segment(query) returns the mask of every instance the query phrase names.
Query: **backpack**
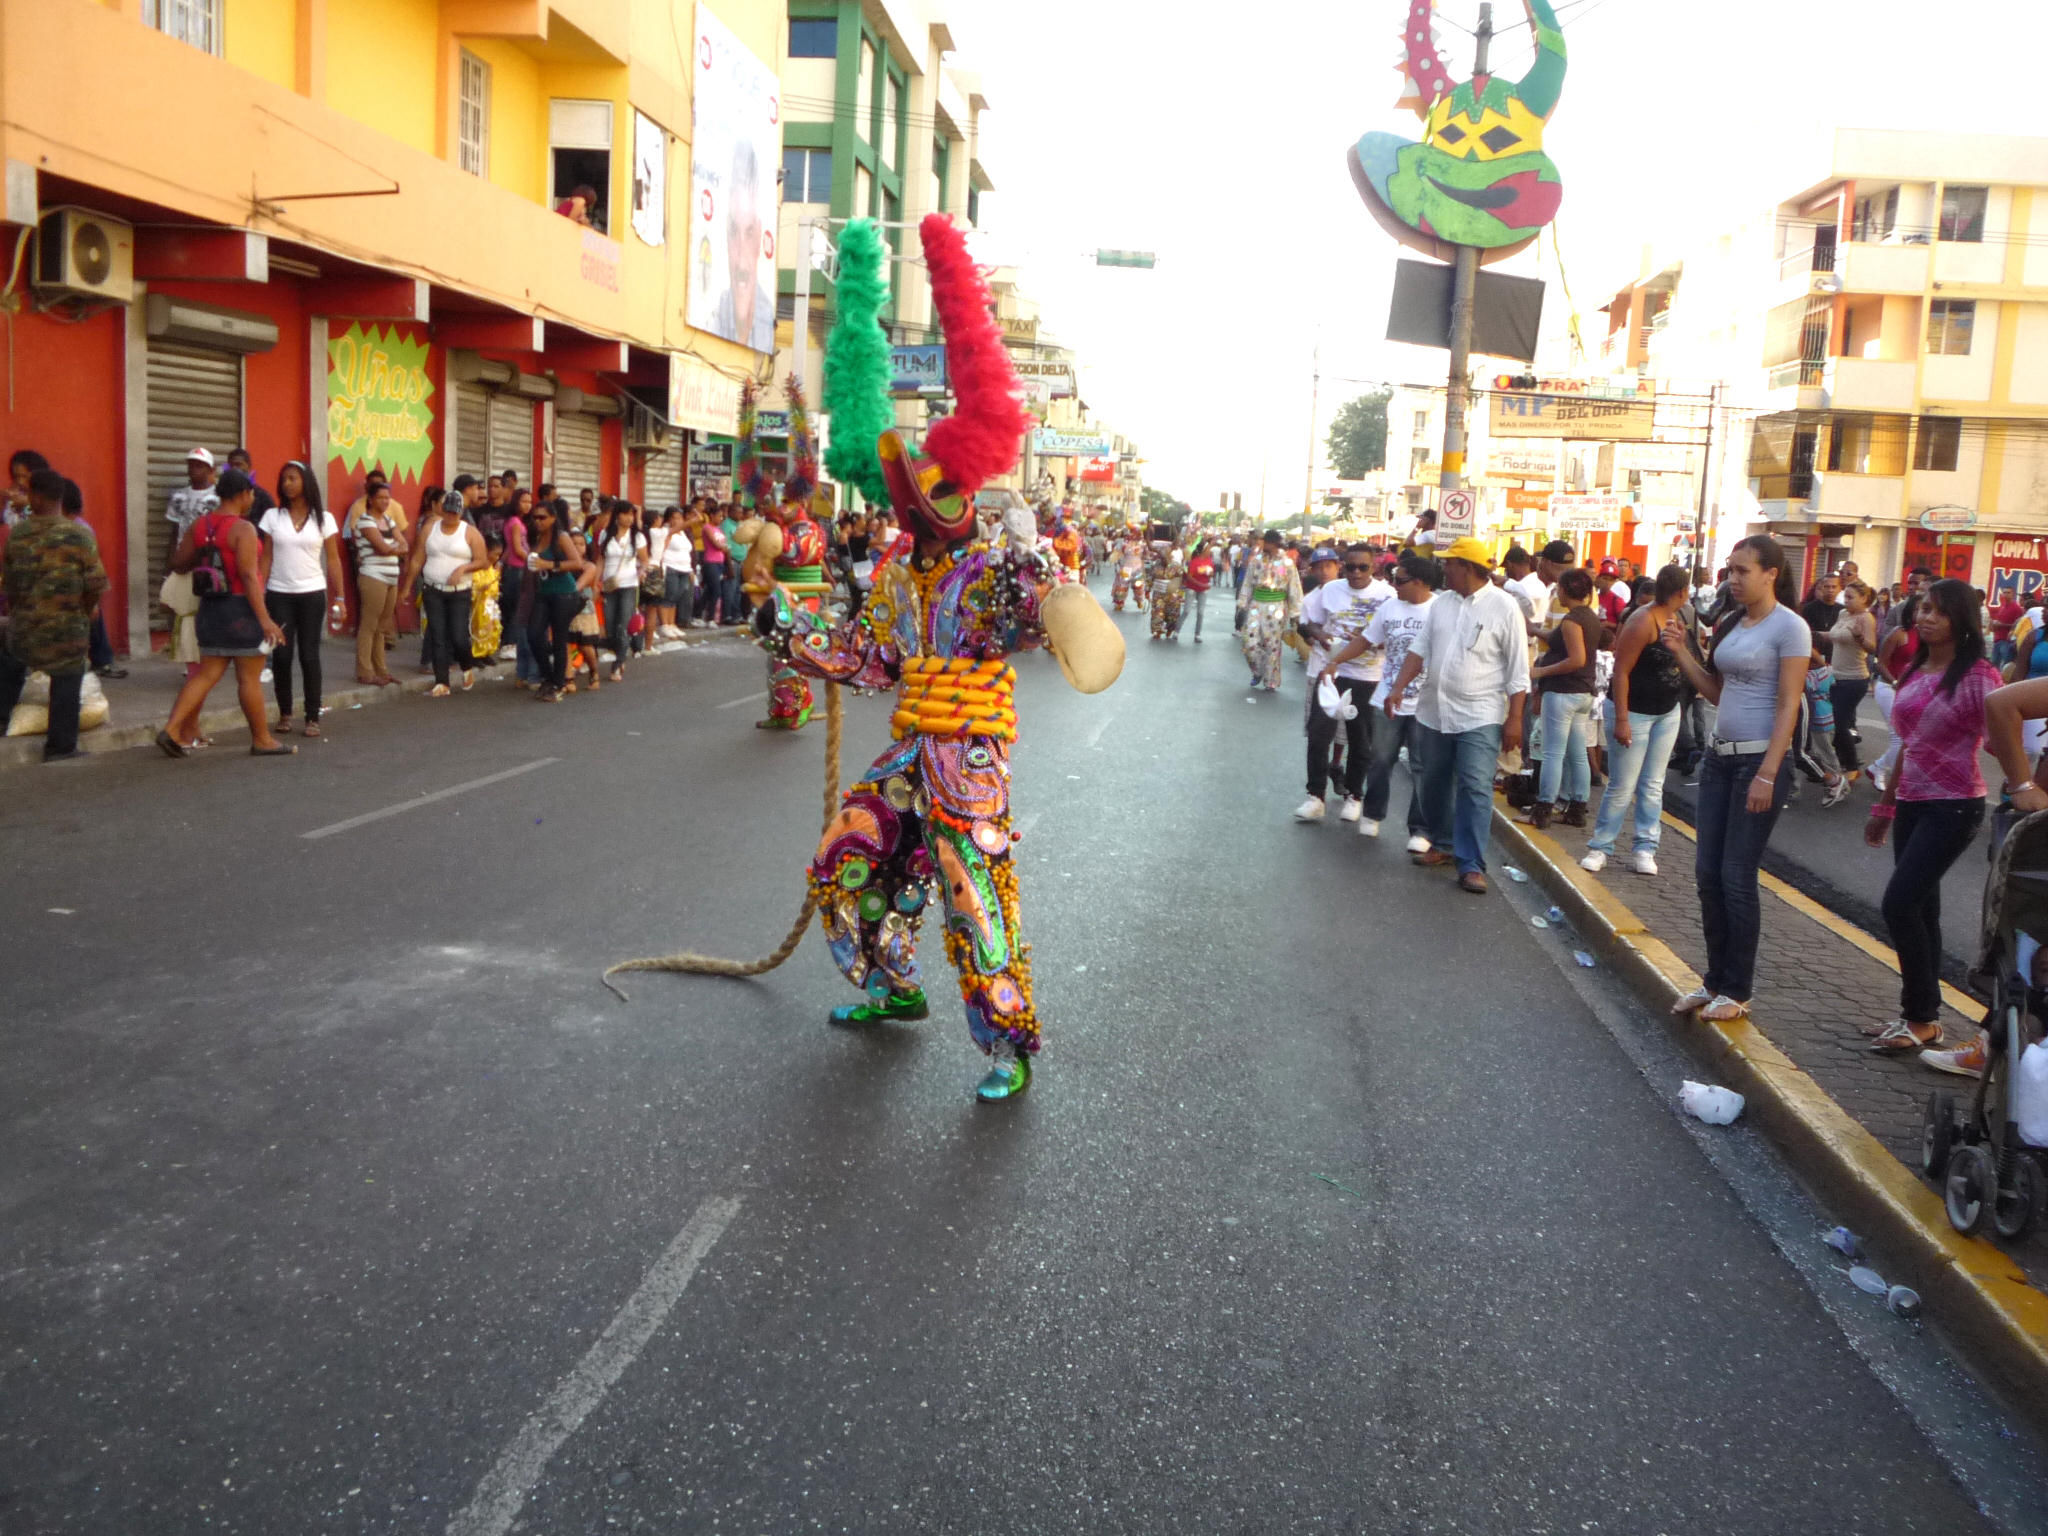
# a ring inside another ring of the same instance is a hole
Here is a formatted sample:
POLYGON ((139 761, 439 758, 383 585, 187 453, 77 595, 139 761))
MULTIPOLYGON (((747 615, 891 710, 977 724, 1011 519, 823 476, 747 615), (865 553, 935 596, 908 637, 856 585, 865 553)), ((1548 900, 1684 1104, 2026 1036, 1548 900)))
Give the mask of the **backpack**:
POLYGON ((195 562, 190 574, 195 595, 202 600, 222 599, 233 595, 231 579, 228 572, 225 553, 219 542, 220 524, 215 521, 216 514, 209 513, 201 520, 207 531, 204 541, 197 544, 195 562))

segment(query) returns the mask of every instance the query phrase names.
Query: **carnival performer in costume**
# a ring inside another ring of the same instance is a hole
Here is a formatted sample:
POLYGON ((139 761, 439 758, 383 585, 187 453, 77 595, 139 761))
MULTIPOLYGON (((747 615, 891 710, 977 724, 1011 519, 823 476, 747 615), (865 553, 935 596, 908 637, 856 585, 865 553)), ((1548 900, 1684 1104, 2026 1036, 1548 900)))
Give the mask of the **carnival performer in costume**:
POLYGON ((1142 611, 1146 606, 1144 572, 1146 545, 1141 528, 1131 524, 1127 529, 1116 550, 1116 567, 1112 585, 1112 602, 1115 609, 1121 612, 1127 595, 1135 595, 1136 606, 1142 611))
POLYGON ((1035 520, 1019 508, 992 543, 976 539, 975 490, 1013 465, 1030 419, 1015 395, 1014 373, 990 315, 989 291, 951 220, 933 213, 920 226, 936 307, 947 342, 958 409, 931 428, 921 454, 890 429, 872 443, 907 536, 876 569, 871 595, 857 616, 833 629, 778 588, 756 615, 756 630, 769 652, 804 673, 861 688, 897 687, 891 746, 847 793, 822 839, 809 876, 833 960, 867 998, 832 1012, 831 1023, 848 1028, 928 1016, 915 946, 923 911, 936 894, 945 912, 945 950, 957 970, 970 1033, 992 1063, 974 1091, 982 1102, 1000 1102, 1026 1091, 1040 1040, 1028 948, 1022 938, 1009 802, 1009 750, 1017 729, 1010 652, 1050 642, 1064 674, 1085 692, 1106 687, 1121 664, 1121 638, 1084 586, 1052 584, 1037 552, 1035 520))
POLYGON ((1243 615, 1242 648, 1255 685, 1276 692, 1280 685, 1284 638, 1292 632, 1302 609, 1303 596, 1298 567, 1283 551, 1281 535, 1269 530, 1263 537, 1261 549, 1251 557, 1238 608, 1243 615))
MULTIPOLYGON (((771 505, 759 526, 748 529, 749 551, 742 568, 742 589, 751 605, 758 605, 779 587, 798 606, 816 615, 831 589, 825 574, 826 538, 810 512, 810 500, 817 487, 818 463, 800 382, 792 378, 789 388, 791 471, 782 488, 779 508, 765 494, 765 483, 755 482, 771 505)), ((797 670, 770 655, 768 718, 757 722, 757 728, 798 731, 809 721, 815 704, 809 682, 797 670)))
POLYGON ((1186 595, 1184 585, 1186 570, 1184 553, 1177 547, 1169 543, 1155 546, 1158 552, 1151 575, 1152 599, 1151 635, 1153 639, 1177 640, 1184 619, 1186 595))
POLYGON ((1079 531, 1061 509, 1054 512, 1054 530, 1051 541, 1056 562, 1056 577, 1063 582, 1079 582, 1083 580, 1084 541, 1079 531))

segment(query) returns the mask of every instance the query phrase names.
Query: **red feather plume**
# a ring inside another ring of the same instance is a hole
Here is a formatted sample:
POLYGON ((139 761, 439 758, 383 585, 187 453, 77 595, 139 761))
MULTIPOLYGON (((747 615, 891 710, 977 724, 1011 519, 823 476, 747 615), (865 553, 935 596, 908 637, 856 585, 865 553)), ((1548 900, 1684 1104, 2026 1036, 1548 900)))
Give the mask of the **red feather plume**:
POLYGON ((955 412, 931 427, 923 449, 943 466, 948 481, 970 495, 988 480, 1015 467, 1031 419, 1018 394, 1017 378, 992 312, 992 296, 983 275, 968 252, 964 235, 944 213, 931 213, 921 222, 920 231, 936 309, 946 338, 948 370, 957 402, 955 412))

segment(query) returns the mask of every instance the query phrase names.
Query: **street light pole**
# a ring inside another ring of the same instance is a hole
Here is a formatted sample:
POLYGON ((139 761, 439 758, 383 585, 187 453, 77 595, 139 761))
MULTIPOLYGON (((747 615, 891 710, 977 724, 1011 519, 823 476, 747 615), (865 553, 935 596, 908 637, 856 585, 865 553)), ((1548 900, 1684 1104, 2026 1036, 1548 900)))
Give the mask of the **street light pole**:
POLYGON ((1320 380, 1318 343, 1312 359, 1312 392, 1302 530, 1303 539, 1308 537, 1312 519, 1316 458, 1316 433, 1319 408, 1319 390, 1320 380))
MULTIPOLYGON (((1480 253, 1476 247, 1460 245, 1456 251, 1450 326, 1450 358, 1445 429, 1440 478, 1440 488, 1446 492, 1462 489, 1466 453, 1469 357, 1474 323, 1474 304, 1480 253)), ((1480 5, 1476 44, 1475 80, 1486 75, 1492 28, 1492 4, 1480 5)))

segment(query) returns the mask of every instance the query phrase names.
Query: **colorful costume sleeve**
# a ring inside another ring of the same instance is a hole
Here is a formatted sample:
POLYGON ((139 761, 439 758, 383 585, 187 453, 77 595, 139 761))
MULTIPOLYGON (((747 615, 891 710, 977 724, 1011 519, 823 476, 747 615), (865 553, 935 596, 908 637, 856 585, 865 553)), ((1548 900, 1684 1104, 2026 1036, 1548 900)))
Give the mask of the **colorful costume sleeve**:
POLYGON ((893 638, 873 632, 868 610, 835 627, 793 600, 788 592, 777 587, 767 599, 773 610, 773 629, 762 636, 762 644, 772 657, 809 676, 866 689, 892 688, 900 677, 901 659, 893 638))
POLYGON ((1286 617, 1291 622, 1299 619, 1304 601, 1299 569, 1291 559, 1285 562, 1286 572, 1286 617))

